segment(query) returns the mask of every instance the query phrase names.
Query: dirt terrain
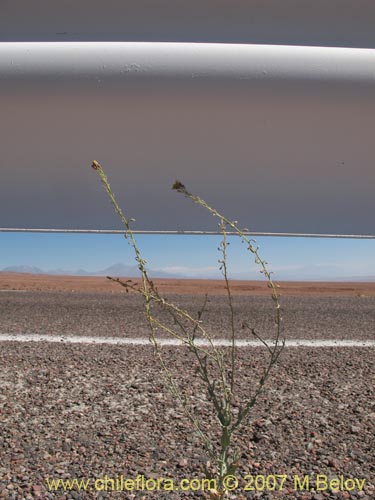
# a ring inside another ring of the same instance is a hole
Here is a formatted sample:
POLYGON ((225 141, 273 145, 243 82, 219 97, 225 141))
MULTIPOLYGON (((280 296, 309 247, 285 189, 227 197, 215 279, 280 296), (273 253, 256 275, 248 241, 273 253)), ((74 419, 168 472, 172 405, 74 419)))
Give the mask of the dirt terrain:
MULTIPOLYGON (((155 499, 159 500, 204 499, 199 492, 130 491, 126 492, 102 491, 48 491, 46 479, 90 479, 92 485, 95 478, 126 476, 135 479, 138 474, 151 478, 172 478, 176 483, 183 478, 203 478, 206 460, 201 442, 196 436, 180 405, 164 385, 159 366, 152 354, 152 347, 72 345, 40 343, 27 344, 7 342, 0 347, 0 399, 2 410, 0 440, 0 499, 5 500, 30 500, 155 499)), ((375 496, 375 409, 374 386, 375 375, 374 348, 286 349, 279 364, 273 371, 265 392, 247 421, 236 435, 235 441, 241 452, 238 489, 229 496, 229 500, 255 499, 274 500, 373 500, 375 496), (347 491, 315 490, 317 474, 331 479, 341 477, 365 480, 364 489, 347 491), (251 475, 277 475, 287 475, 282 491, 244 491, 251 475), (293 481, 296 476, 310 478, 310 490, 299 490, 293 481)), ((204 428, 215 442, 217 425, 204 389, 196 374, 194 361, 187 351, 171 347, 162 349, 168 366, 178 378, 182 394, 193 403, 195 412, 202 420, 204 428)), ((237 401, 245 401, 254 393, 256 381, 265 362, 265 350, 244 348, 239 353, 237 362, 238 378, 237 401)))
MULTIPOLYGON (((209 498, 196 491, 100 491, 92 488, 94 479, 143 476, 147 479, 172 478, 176 487, 181 479, 203 478, 206 460, 201 444, 175 396, 171 396, 151 346, 71 345, 62 340, 58 343, 1 341, 1 334, 9 333, 21 338, 24 333, 128 337, 147 336, 149 328, 144 317, 141 296, 125 293, 120 286, 103 278, 58 277, 0 273, 0 500, 143 500, 147 499, 174 500, 209 498), (91 480, 89 489, 50 491, 45 478, 91 480)), ((238 488, 230 493, 228 500, 375 500, 375 349, 370 347, 353 348, 343 347, 285 348, 251 416, 235 436, 235 443, 242 452, 238 475, 238 488), (364 481, 362 489, 316 490, 316 480, 319 474, 330 480, 340 478, 364 481), (251 477, 286 475, 282 490, 248 490, 251 477), (310 482, 307 490, 298 487, 307 476, 310 482)), ((282 283, 283 335, 288 339, 375 339, 375 283, 282 283)), ((211 295, 203 319, 212 336, 225 337, 229 331, 227 302, 222 282, 155 279, 161 292, 173 302, 196 313, 207 291, 211 295)), ((217 444, 218 423, 197 372, 193 355, 184 348, 162 347, 165 363, 178 380, 181 394, 190 402, 212 442, 217 444)), ((245 319, 265 338, 274 330, 273 304, 265 284, 260 282, 234 282, 234 304, 239 338, 249 333, 239 327, 245 319)), ((238 348, 236 366, 237 377, 235 407, 251 398, 266 362, 266 348, 238 348)))
MULTIPOLYGON (((47 291, 121 292, 121 286, 112 282, 105 277, 56 276, 52 275, 41 275, 18 273, 8 273, 0 272, 0 289, 47 291)), ((281 296, 375 296, 375 282, 279 282, 281 296)), ((222 280, 173 279, 155 279, 154 281, 161 293, 189 295, 204 295, 208 293, 212 295, 226 295, 226 291, 222 280)), ((257 296, 270 295, 270 291, 265 281, 245 281, 235 280, 231 281, 232 293, 236 295, 253 295, 257 296)), ((138 278, 134 278, 134 282, 141 282, 138 278)))
MULTIPOLYGON (((145 315, 142 297, 135 293, 113 292, 21 291, 0 291, 0 333, 20 335, 25 334, 40 334, 70 336, 149 337, 149 326, 145 315)), ((375 339, 375 296, 351 296, 281 296, 282 332, 286 339, 355 339, 360 340, 375 339)), ((269 296, 236 295, 233 299, 237 339, 254 338, 248 329, 242 329, 242 323, 246 322, 265 338, 272 338, 275 332, 275 304, 269 296)), ((215 338, 229 338, 230 334, 229 310, 227 299, 224 295, 210 295, 202 319, 204 328, 215 338)), ((204 301, 203 295, 181 295, 167 293, 168 300, 185 310, 195 318, 204 301)), ((173 323, 166 312, 156 306, 153 310, 156 317, 173 328, 173 323)), ((159 335, 164 337, 169 335, 159 330, 159 335)))

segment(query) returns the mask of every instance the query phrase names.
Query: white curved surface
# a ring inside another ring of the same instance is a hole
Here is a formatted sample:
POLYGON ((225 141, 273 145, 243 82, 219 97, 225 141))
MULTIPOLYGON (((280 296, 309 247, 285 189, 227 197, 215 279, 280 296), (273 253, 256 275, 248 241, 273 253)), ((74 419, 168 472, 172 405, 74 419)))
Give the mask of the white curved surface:
POLYGON ((10 42, 0 44, 0 83, 8 82, 25 84, 28 79, 66 81, 82 80, 86 83, 91 81, 96 84, 113 79, 122 82, 134 79, 152 81, 153 78, 177 78, 186 81, 199 79, 243 81, 248 85, 260 80, 278 85, 280 80, 314 81, 317 85, 329 82, 375 84, 375 51, 371 49, 257 45, 180 43, 102 42, 27 42, 10 42))

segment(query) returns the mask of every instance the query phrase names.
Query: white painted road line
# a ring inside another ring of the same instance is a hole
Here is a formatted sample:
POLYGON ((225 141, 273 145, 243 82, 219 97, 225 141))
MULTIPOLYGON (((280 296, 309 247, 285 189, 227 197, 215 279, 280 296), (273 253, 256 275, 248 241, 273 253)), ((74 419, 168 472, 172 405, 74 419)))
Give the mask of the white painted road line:
MULTIPOLYGON (((105 344, 112 345, 151 345, 149 339, 145 337, 136 338, 132 337, 128 338, 112 337, 74 336, 26 334, 0 334, 0 342, 6 341, 25 342, 44 342, 74 344, 86 344, 101 345, 105 344)), ((356 340, 352 339, 348 340, 320 339, 291 339, 285 341, 285 347, 375 347, 375 340, 356 340)), ((235 342, 237 347, 263 347, 259 341, 253 340, 239 339, 235 342)), ((158 343, 165 346, 181 346, 182 342, 173 338, 159 338, 158 343)), ((215 346, 230 347, 231 341, 227 339, 215 339, 213 342, 215 346)), ((196 344, 200 346, 209 346, 208 342, 204 340, 197 340, 196 344)), ((274 340, 268 340, 268 344, 272 346, 274 340)))

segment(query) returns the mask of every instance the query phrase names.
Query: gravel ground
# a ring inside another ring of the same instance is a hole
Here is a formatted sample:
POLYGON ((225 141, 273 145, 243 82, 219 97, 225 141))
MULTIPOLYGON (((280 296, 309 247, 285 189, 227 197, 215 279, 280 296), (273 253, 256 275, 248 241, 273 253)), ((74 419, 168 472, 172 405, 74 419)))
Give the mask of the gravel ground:
MULTIPOLYGON (((0 292, 0 333, 17 334, 31 333, 39 334, 135 337, 149 335, 149 329, 143 313, 142 299, 134 294, 45 292, 0 292)), ((286 338, 315 339, 375 339, 375 297, 334 297, 282 297, 283 319, 283 333, 286 338)), ((239 326, 244 319, 260 334, 266 338, 270 338, 274 329, 274 309, 272 300, 268 297, 239 297, 234 297, 234 305, 239 326)), ((227 303, 225 296, 210 297, 203 319, 212 337, 227 338, 229 329, 227 303)), ((195 317, 202 304, 204 297, 171 295, 169 299, 189 311, 195 317)), ((238 338, 249 337, 248 331, 238 328, 238 338)))
MULTIPOLYGON (((95 491, 48 491, 45 479, 91 479, 122 476, 135 479, 138 473, 148 479, 171 478, 176 485, 181 478, 203 478, 205 458, 202 447, 180 407, 164 386, 159 367, 149 346, 70 345, 66 344, 2 342, 0 353, 0 498, 5 500, 60 499, 88 500, 101 498, 128 499, 156 498, 163 499, 203 498, 199 492, 95 491)), ((295 500, 356 499, 373 500, 375 495, 375 350, 371 348, 287 348, 268 382, 265 392, 237 437, 236 443, 242 450, 238 489, 231 494, 231 499, 295 500), (295 488, 294 478, 308 476, 313 489, 318 474, 333 478, 365 480, 364 490, 342 491, 300 491, 295 488), (250 480, 247 476, 285 474, 287 478, 282 491, 244 491, 250 480)), ((149 329, 143 319, 142 304, 137 297, 130 294, 35 292, 7 292, 0 294, 0 333, 35 333, 110 336, 146 336, 149 329)), ((283 327, 286 338, 375 339, 375 297, 284 297, 283 327)), ((215 443, 217 425, 204 391, 195 373, 191 355, 181 348, 162 347, 166 363, 181 382, 181 391, 192 404, 215 443)), ((254 382, 264 366, 266 349, 242 348, 238 354, 238 403, 254 392, 254 382)), ((234 304, 241 320, 245 319, 267 338, 272 327, 272 300, 261 297, 237 297, 234 304)), ((224 337, 227 330, 224 296, 210 299, 205 317, 209 330, 219 337, 224 337)), ((171 296, 180 305, 196 312, 203 297, 171 296)))
MULTIPOLYGON (((203 498, 199 493, 101 492, 48 492, 45 478, 96 478, 124 476, 134 478, 141 473, 147 478, 167 477, 174 479, 204 477, 203 466, 205 461, 202 449, 180 407, 166 391, 150 347, 79 346, 4 342, 1 346, 0 363, 2 421, 1 434, 0 497, 9 500, 33 499, 158 498, 162 499, 203 498)), ((287 480, 281 492, 243 492, 248 480, 240 480, 239 489, 230 498, 295 499, 307 500, 342 499, 373 499, 375 495, 375 409, 374 386, 375 374, 374 349, 285 349, 279 364, 273 372, 265 392, 247 423, 241 429, 237 441, 242 450, 241 475, 258 475, 287 474, 287 480), (339 477, 365 479, 364 491, 334 493, 330 491, 295 491, 293 481, 294 475, 311 477, 311 488, 317 474, 325 474, 330 478, 339 477)), ((202 388, 194 372, 190 354, 179 348, 162 348, 169 367, 180 376, 182 393, 195 401, 195 410, 204 422, 204 426, 215 440, 214 420, 202 388)), ((265 349, 241 349, 238 363, 239 399, 243 399, 254 391, 253 381, 264 364, 265 349)))

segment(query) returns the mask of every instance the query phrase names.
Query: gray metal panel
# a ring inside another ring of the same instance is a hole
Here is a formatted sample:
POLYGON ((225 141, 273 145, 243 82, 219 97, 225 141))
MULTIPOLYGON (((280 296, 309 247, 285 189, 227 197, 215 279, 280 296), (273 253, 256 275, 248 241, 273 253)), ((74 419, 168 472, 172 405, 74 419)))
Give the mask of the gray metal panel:
POLYGON ((110 47, 118 49, 118 44, 100 46, 107 54, 105 61, 91 54, 87 44, 55 45, 50 53, 47 45, 24 45, 14 52, 10 43, 0 46, 0 132, 1 142, 0 227, 88 228, 106 229, 120 227, 90 165, 95 158, 105 166, 122 205, 129 215, 137 219, 137 230, 215 230, 215 221, 170 190, 173 181, 178 177, 192 190, 254 231, 357 234, 374 234, 375 180, 373 131, 375 118, 374 51, 280 47, 223 47, 163 45, 145 49, 143 55, 130 49, 135 45, 120 44, 120 55, 113 55, 110 47))
POLYGON ((0 41, 61 41, 65 40, 88 41, 112 40, 127 41, 159 41, 281 44, 356 47, 375 47, 375 2, 371 0, 131 0, 1 0, 0 5, 0 41))

